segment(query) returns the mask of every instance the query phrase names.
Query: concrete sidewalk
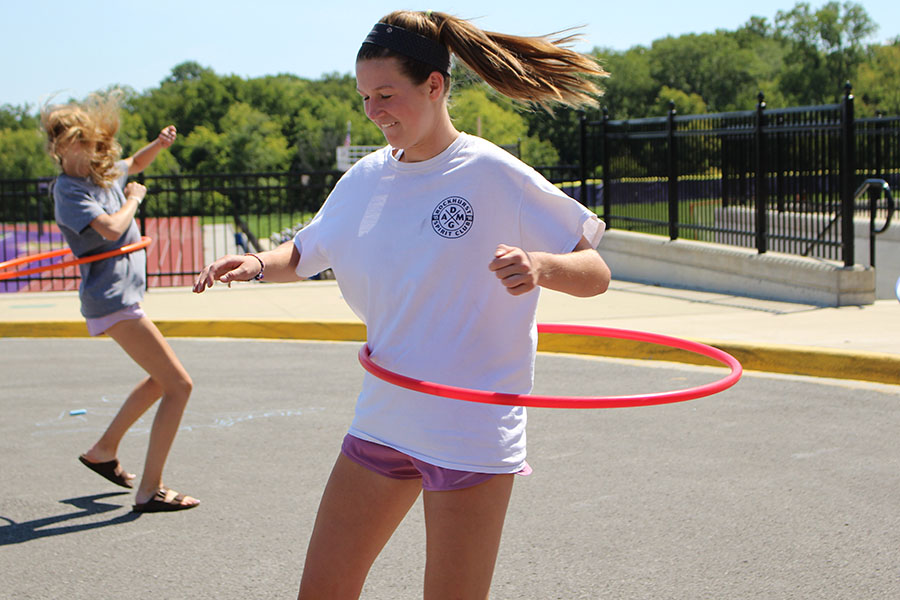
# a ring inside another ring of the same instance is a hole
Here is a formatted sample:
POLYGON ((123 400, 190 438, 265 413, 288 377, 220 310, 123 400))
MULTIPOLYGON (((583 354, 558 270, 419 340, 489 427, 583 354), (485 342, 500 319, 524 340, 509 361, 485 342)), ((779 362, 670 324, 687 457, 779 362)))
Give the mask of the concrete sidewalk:
MULTIPOLYGON (((828 308, 614 281, 608 293, 586 300, 542 289, 538 312, 538 322, 576 324, 644 331, 703 342, 731 353, 743 364, 743 369, 900 384, 900 301, 883 299, 871 305, 828 308)), ((167 336, 175 337, 226 337, 339 340, 365 340, 365 327, 345 304, 335 281, 309 281, 291 284, 245 283, 228 288, 220 285, 197 296, 188 288, 151 288, 144 299, 143 308, 167 336)), ((87 335, 76 292, 0 294, 0 337, 79 337, 87 335)), ((556 338, 542 334, 540 350, 636 358, 709 363, 705 358, 664 347, 608 338, 556 338)))

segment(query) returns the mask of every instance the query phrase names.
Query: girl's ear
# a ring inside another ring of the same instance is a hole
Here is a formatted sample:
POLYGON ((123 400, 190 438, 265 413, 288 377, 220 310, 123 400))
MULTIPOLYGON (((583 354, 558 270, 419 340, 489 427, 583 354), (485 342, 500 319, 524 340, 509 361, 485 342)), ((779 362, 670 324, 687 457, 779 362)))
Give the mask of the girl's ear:
POLYGON ((432 99, 438 99, 444 95, 446 90, 446 79, 442 74, 437 71, 432 71, 427 82, 429 86, 429 97, 432 99))

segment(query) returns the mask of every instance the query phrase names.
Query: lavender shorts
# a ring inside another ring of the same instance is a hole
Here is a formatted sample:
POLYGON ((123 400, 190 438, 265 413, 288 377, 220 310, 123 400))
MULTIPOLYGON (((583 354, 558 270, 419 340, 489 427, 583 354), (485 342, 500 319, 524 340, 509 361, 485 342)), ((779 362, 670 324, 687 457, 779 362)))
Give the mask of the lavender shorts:
MULTIPOLYGON (((492 478, 496 474, 462 471, 439 467, 414 458, 387 446, 363 440, 347 434, 343 441, 341 451, 346 457, 358 464, 374 472, 393 479, 422 479, 422 488, 427 491, 448 491, 462 489, 480 484, 492 478)), ((516 474, 528 475, 532 472, 531 467, 526 463, 525 467, 516 474)))
POLYGON ((110 314, 97 318, 87 318, 86 320, 88 331, 91 336, 97 336, 102 334, 111 327, 120 321, 132 319, 139 319, 146 316, 139 304, 134 304, 110 314))

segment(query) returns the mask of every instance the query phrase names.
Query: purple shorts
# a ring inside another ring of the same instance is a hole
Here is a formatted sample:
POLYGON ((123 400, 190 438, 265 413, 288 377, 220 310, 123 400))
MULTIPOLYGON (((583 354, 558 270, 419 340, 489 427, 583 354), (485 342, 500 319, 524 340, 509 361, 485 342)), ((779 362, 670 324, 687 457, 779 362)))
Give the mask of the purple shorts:
POLYGON ((145 316, 144 312, 141 308, 139 304, 134 304, 110 314, 97 318, 87 318, 86 320, 88 331, 91 336, 97 336, 102 334, 111 327, 120 321, 132 319, 139 319, 145 316))
MULTIPOLYGON (((492 478, 496 474, 462 471, 439 467, 419 460, 387 446, 363 440, 347 434, 343 441, 341 451, 346 457, 358 464, 374 472, 393 479, 422 479, 422 488, 427 491, 446 491, 462 489, 480 484, 492 478)), ((531 472, 531 467, 526 463, 525 467, 516 474, 528 476, 531 472)))

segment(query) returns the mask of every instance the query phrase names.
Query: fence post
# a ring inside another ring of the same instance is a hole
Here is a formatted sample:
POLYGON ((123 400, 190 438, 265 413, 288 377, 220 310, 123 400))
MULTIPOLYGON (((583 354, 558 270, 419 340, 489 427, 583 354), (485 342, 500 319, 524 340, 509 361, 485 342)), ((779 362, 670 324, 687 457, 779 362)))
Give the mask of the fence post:
POLYGON ((841 213, 841 232, 844 267, 852 267, 855 263, 855 246, 854 241, 855 235, 854 220, 855 210, 854 191, 855 167, 855 144, 854 101, 851 84, 848 80, 844 85, 845 94, 841 104, 841 132, 840 175, 841 213))
POLYGON ((763 92, 759 92, 756 116, 755 139, 755 167, 756 175, 755 179, 756 217, 756 243, 757 249, 760 254, 766 253, 768 249, 768 207, 766 151, 765 134, 764 130, 766 117, 765 111, 766 105, 763 92))
POLYGON ((785 211, 787 207, 785 185, 785 173, 787 169, 785 165, 784 156, 784 135, 781 127, 784 123, 784 115, 778 115, 774 124, 775 130, 773 137, 773 143, 774 165, 772 171, 775 175, 775 189, 774 189, 776 209, 779 213, 785 211))
MULTIPOLYGON (((137 210, 138 214, 139 228, 141 235, 146 235, 146 208, 142 201, 139 205, 137 210)), ((137 182, 141 184, 141 185, 145 185, 145 176, 143 172, 139 172, 136 178, 137 182)))
POLYGON ((674 101, 670 99, 667 126, 667 177, 669 236, 671 240, 678 239, 679 233, 678 178, 678 172, 675 130, 675 122, 676 110, 674 101))
MULTIPOLYGON (((142 201, 138 206, 135 217, 139 223, 139 231, 142 236, 146 235, 146 206, 142 201)), ((145 260, 145 282, 144 287, 145 291, 149 289, 150 276, 149 275, 149 260, 145 260)), ((142 185, 146 184, 145 174, 143 172, 139 172, 136 177, 136 181, 142 185)), ((145 251, 145 257, 149 258, 150 252, 149 246, 145 251)))
POLYGON ((587 128, 586 124, 587 120, 585 110, 578 110, 579 120, 580 148, 580 163, 579 167, 580 187, 580 201, 584 207, 590 206, 587 197, 587 128))
POLYGON ((602 176, 601 180, 603 196, 603 218, 609 227, 611 217, 611 188, 609 184, 610 178, 610 168, 608 134, 608 126, 609 118, 608 107, 602 107, 601 136, 602 176))
POLYGON ((883 136, 883 131, 885 123, 883 119, 884 113, 879 110, 876 113, 877 121, 875 125, 875 132, 874 136, 870 136, 870 139, 874 139, 875 143, 875 160, 874 171, 875 177, 882 178, 887 178, 882 167, 882 145, 884 141, 883 136))
MULTIPOLYGON (((39 236, 43 236, 45 232, 44 228, 44 224, 43 203, 36 194, 37 203, 36 201, 37 219, 37 229, 39 236)), ((23 189, 28 189, 27 184, 23 186, 23 189)))

